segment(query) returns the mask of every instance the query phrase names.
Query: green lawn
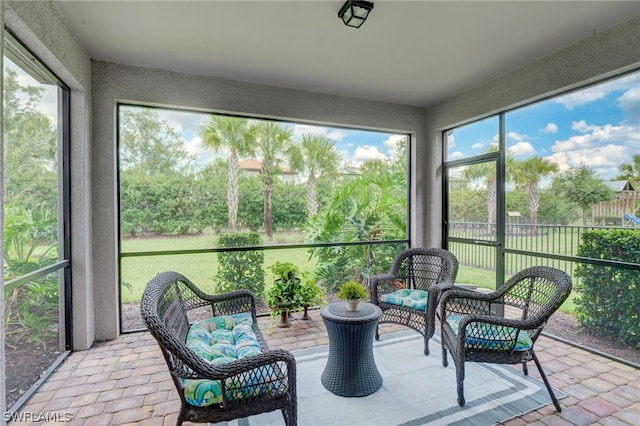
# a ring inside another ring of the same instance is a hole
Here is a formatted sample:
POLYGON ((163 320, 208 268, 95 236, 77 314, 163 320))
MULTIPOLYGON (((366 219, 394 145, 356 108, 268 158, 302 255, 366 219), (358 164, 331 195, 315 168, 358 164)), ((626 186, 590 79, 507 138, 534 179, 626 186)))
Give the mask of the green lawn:
MULTIPOLYGON (((132 257, 123 258, 121 263, 122 293, 122 303, 138 303, 147 282, 160 272, 171 270, 180 272, 205 291, 213 292, 218 263, 217 253, 206 254, 193 254, 158 256, 132 257)), ((217 238, 213 234, 193 237, 171 237, 123 240, 122 245, 122 253, 131 252, 204 249, 216 247, 217 238)), ((309 252, 305 249, 283 249, 279 250, 264 250, 265 286, 267 290, 273 281, 273 275, 267 268, 277 261, 285 261, 297 264, 302 272, 311 272, 315 269, 316 261, 309 258, 309 252)), ((473 284, 479 287, 495 289, 495 273, 489 270, 460 265, 456 282, 473 284)), ((275 235, 276 242, 297 243, 300 239, 300 235, 295 233, 288 233, 275 235)), ((562 311, 574 313, 574 304, 575 292, 561 307, 562 311)), ((485 247, 474 246, 480 251, 485 247)))
MULTIPOLYGON (((139 302, 148 281, 152 279, 157 273, 170 270, 178 272, 184 275, 205 291, 214 292, 214 281, 218 266, 218 253, 207 253, 205 254, 192 254, 157 256, 133 257, 123 258, 121 263, 122 299, 123 303, 139 302)), ((122 249, 123 253, 132 252, 179 250, 200 249, 211 248, 215 246, 215 240, 211 235, 186 238, 160 238, 127 240, 122 242, 122 249)), ((280 250, 264 250, 265 288, 269 288, 274 276, 267 268, 277 261, 286 261, 296 264, 302 272, 312 272, 316 265, 315 260, 309 258, 308 249, 282 249, 280 250)))
MULTIPOLYGON (((459 269, 456 280, 457 283, 464 283, 473 284, 481 288, 495 289, 495 272, 466 266, 460 266, 459 269)), ((563 304, 560 308, 560 311, 566 312, 571 314, 575 314, 575 306, 574 301, 576 296, 576 292, 572 292, 568 299, 563 304)))

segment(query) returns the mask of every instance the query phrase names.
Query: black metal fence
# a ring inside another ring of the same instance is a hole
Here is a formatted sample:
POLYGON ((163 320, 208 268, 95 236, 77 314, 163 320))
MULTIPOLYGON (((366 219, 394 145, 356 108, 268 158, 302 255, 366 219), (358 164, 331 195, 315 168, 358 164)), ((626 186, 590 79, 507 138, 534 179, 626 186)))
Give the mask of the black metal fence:
MULTIPOLYGON (((504 245, 504 249, 532 253, 531 257, 521 254, 510 254, 505 257, 505 273, 510 276, 527 267, 537 265, 545 265, 554 267, 564 270, 572 276, 577 262, 565 258, 577 256, 582 234, 586 231, 598 229, 608 230, 617 229, 635 229, 628 226, 602 226, 590 225, 586 226, 551 224, 533 224, 512 222, 507 224, 504 245)), ((449 243, 450 248, 455 252, 461 265, 489 270, 495 269, 496 261, 496 249, 489 245, 470 244, 458 241, 449 243)), ((495 225, 481 222, 451 222, 449 226, 449 237, 467 239, 477 241, 495 241, 496 230, 495 225)))

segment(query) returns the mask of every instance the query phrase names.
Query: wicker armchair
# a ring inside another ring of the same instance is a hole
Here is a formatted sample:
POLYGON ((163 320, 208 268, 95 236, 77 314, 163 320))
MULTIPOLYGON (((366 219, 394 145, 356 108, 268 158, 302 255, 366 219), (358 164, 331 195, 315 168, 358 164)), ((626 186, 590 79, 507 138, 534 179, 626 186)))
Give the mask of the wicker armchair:
POLYGON ((262 334, 257 325, 255 299, 250 291, 236 291, 218 295, 205 294, 181 274, 174 272, 162 272, 149 282, 142 297, 141 312, 148 329, 158 342, 181 400, 181 408, 176 422, 179 426, 183 421, 216 423, 281 409, 286 425, 292 426, 297 424, 296 365, 293 355, 285 350, 269 350, 262 334), (254 345, 256 354, 225 363, 215 364, 204 359, 187 346, 186 341, 191 326, 190 322, 195 311, 202 315, 203 310, 208 317, 232 318, 244 315, 245 327, 249 331, 244 335, 255 333, 254 345), (206 406, 192 405, 185 396, 186 383, 203 383, 195 381, 205 379, 210 386, 212 382, 222 390, 214 403, 206 406))
MULTIPOLYGON (((388 273, 374 276, 370 278, 370 301, 381 308, 383 314, 379 323, 395 323, 403 325, 415 330, 424 337, 424 354, 429 355, 429 339, 433 336, 435 329, 435 322, 438 300, 443 291, 453 287, 458 268, 458 262, 454 255, 447 250, 436 248, 412 248, 403 251, 397 256, 388 273)), ((378 327, 374 337, 379 340, 378 327)))
POLYGON ((461 407, 465 404, 463 385, 465 374, 464 362, 480 362, 506 364, 522 364, 524 374, 528 375, 527 362, 533 360, 538 369, 555 407, 559 413, 561 408, 538 359, 534 351, 534 345, 548 319, 568 297, 572 289, 572 279, 564 272, 554 268, 539 266, 525 269, 512 277, 495 292, 485 294, 462 290, 451 290, 442 296, 440 308, 443 366, 448 367, 447 350, 451 353, 456 370, 458 402, 461 407), (504 310, 504 316, 499 313, 504 310))

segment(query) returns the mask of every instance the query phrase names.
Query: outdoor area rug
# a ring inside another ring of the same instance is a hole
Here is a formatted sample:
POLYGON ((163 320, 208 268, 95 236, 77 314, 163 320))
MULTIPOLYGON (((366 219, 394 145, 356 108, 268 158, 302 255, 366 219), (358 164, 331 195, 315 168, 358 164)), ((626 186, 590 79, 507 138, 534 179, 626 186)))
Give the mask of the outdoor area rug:
MULTIPOLYGON (((455 368, 451 359, 448 368, 442 366, 439 336, 435 336, 430 342, 430 356, 423 356, 423 338, 415 332, 405 331, 388 334, 383 334, 380 341, 374 341, 374 356, 383 380, 382 388, 367 397, 353 398, 337 396, 325 389, 321 383, 320 378, 326 363, 328 346, 321 346, 292 352, 297 359, 298 424, 303 426, 376 425, 384 426, 397 425, 494 425, 552 403, 543 382, 523 374, 521 368, 491 364, 467 363, 464 385, 466 404, 460 408, 457 403, 455 368)), ((228 424, 242 426, 283 425, 282 412, 276 411, 233 421, 228 424)), ((567 395, 555 390, 556 396, 561 399, 567 395)), ((535 365, 531 364, 528 369, 535 369, 535 365)))

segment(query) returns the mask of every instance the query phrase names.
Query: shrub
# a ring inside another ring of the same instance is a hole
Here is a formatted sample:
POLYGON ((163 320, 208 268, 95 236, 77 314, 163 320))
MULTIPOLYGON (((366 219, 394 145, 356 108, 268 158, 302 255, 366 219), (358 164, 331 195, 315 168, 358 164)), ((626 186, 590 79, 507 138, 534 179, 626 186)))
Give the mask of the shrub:
MULTIPOLYGON (((575 302, 578 322, 600 333, 617 337, 624 343, 633 347, 640 348, 640 275, 637 270, 620 268, 620 266, 604 266, 581 263, 576 267, 576 276, 582 280, 577 287, 578 295, 575 302)), ((595 230, 584 232, 577 256, 640 264, 640 230, 595 230)))
MULTIPOLYGON (((263 296, 265 284, 265 279, 263 267, 264 259, 264 252, 260 250, 254 250, 252 251, 230 251, 218 253, 218 271, 216 275, 216 290, 220 292, 244 289, 251 290, 259 299, 263 296)), ((223 234, 219 236, 218 243, 218 247, 239 247, 256 246, 260 245, 260 236, 256 233, 235 233, 231 234, 223 234)))

